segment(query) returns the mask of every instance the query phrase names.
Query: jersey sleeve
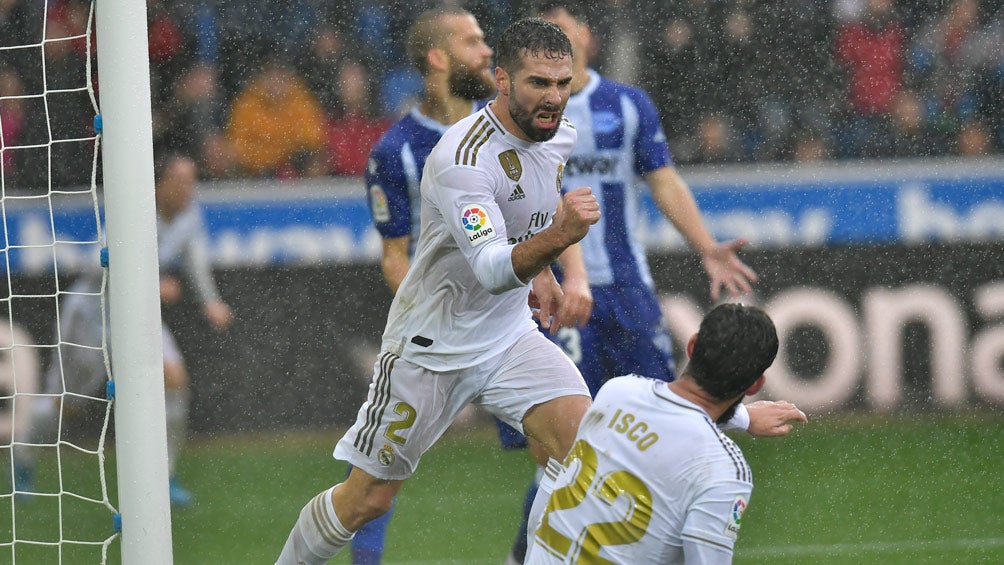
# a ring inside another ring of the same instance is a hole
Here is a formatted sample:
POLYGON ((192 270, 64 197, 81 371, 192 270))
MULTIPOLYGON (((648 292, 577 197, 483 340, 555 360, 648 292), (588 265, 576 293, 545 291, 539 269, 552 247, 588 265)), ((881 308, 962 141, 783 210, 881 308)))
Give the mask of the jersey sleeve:
POLYGON ((511 257, 513 246, 508 243, 505 220, 494 196, 493 183, 489 173, 479 168, 455 165, 445 168, 432 182, 433 189, 427 192, 442 214, 446 226, 481 285, 492 294, 497 294, 527 285, 515 275, 511 257))
POLYGON ((738 534, 743 514, 748 504, 752 488, 751 484, 743 481, 735 480, 730 481, 718 480, 700 493, 688 509, 681 534, 687 563, 729 563, 738 534))
POLYGON ((221 300, 212 271, 211 261, 208 250, 208 237, 206 229, 201 213, 196 213, 191 231, 182 251, 183 257, 183 269, 199 300, 203 304, 221 300))
POLYGON ((739 403, 734 414, 731 419, 730 419, 718 427, 724 431, 738 430, 741 431, 748 431, 750 424, 750 416, 747 408, 745 404, 739 403))
POLYGON ((410 199, 407 180, 401 155, 402 148, 388 142, 386 137, 372 149, 365 175, 368 205, 374 225, 382 238, 396 238, 410 235, 412 224, 410 199))
POLYGON ((647 94, 639 89, 631 89, 630 94, 630 99, 637 108, 639 120, 637 136, 634 140, 635 170, 637 174, 644 175, 661 167, 674 165, 669 150, 667 139, 655 106, 647 94))

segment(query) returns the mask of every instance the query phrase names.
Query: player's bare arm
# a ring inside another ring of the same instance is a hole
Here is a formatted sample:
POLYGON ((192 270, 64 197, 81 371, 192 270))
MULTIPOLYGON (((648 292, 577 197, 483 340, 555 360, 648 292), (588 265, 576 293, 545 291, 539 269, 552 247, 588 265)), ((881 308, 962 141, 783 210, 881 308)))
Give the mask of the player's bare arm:
POLYGON ((710 280, 710 295, 713 301, 719 299, 723 287, 733 296, 739 296, 750 293, 753 284, 758 280, 756 273, 739 259, 737 253, 745 244, 744 239, 723 244, 715 241, 705 225, 691 190, 673 167, 661 167, 645 175, 645 179, 649 186, 654 200, 662 213, 686 239, 691 247, 701 255, 702 264, 710 280))
POLYGON ((807 416, 792 403, 785 401, 757 401, 746 405, 750 418, 750 423, 748 431, 751 435, 761 437, 777 437, 784 436, 792 431, 794 423, 808 423, 807 416))
POLYGON ((410 266, 410 258, 408 252, 411 237, 406 235, 400 238, 382 238, 382 252, 381 267, 386 282, 392 293, 395 294, 410 266))
MULTIPOLYGON (((588 321, 593 307, 593 299, 588 280, 582 247, 577 243, 567 248, 557 259, 562 271, 562 279, 561 288, 563 297, 554 316, 554 323, 550 329, 553 334, 563 327, 584 327, 588 321)), ((561 210, 562 204, 560 200, 557 209, 561 210)))
POLYGON ((593 306, 593 297, 590 289, 582 251, 580 244, 574 244, 566 249, 558 259, 563 276, 561 286, 563 298, 554 317, 554 323, 551 329, 552 333, 563 327, 584 327, 590 318, 593 306))
POLYGON ((590 187, 583 187, 566 193, 551 225, 531 239, 518 243, 513 249, 511 257, 513 269, 518 278, 523 281, 529 281, 558 258, 567 248, 581 240, 586 234, 590 226, 596 223, 600 217, 600 207, 590 187))

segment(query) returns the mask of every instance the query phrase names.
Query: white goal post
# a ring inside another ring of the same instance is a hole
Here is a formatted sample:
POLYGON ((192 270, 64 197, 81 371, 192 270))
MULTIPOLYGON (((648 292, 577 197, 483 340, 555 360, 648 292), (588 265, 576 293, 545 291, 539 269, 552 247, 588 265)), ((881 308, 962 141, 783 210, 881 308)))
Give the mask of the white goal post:
POLYGON ((121 558, 125 565, 173 563, 169 498, 165 409, 154 190, 151 97, 147 37, 147 13, 145 0, 98 0, 96 6, 97 53, 103 146, 103 176, 109 271, 109 320, 112 361, 115 377, 115 430, 119 501, 122 519, 121 558))
POLYGON ((0 13, 0 227, 2 234, 0 292, 0 563, 106 563, 112 543, 118 540, 124 565, 169 564, 173 562, 160 308, 146 2, 142 0, 30 0, 0 13), (116 482, 106 472, 106 435, 114 413, 116 482), (99 153, 103 180, 98 187, 99 153))

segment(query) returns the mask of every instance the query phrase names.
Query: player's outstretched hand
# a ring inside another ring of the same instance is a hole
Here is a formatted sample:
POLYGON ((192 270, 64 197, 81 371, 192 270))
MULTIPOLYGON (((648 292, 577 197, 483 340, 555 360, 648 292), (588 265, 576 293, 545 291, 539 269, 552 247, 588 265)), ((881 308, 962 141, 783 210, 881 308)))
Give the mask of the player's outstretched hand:
POLYGON ((577 242, 585 236, 590 226, 600 220, 600 207, 590 187, 581 187, 567 193, 563 196, 562 205, 554 220, 554 225, 562 232, 568 234, 571 243, 577 242))
POLYGON ((737 254, 740 249, 747 244, 747 240, 739 239, 722 244, 718 244, 709 251, 702 255, 702 262, 710 280, 710 296, 713 301, 717 301, 721 294, 721 287, 725 288, 731 296, 736 297, 750 293, 753 285, 758 279, 756 273, 739 259, 737 254))
POLYGON ((208 320, 215 330, 222 331, 228 328, 233 319, 233 313, 230 307, 225 303, 221 301, 209 301, 204 306, 204 313, 208 320))
POLYGON ((795 422, 804 423, 808 422, 807 416, 792 403, 785 401, 757 401, 746 405, 750 420, 748 431, 752 435, 760 437, 777 437, 787 435, 793 428, 795 422))

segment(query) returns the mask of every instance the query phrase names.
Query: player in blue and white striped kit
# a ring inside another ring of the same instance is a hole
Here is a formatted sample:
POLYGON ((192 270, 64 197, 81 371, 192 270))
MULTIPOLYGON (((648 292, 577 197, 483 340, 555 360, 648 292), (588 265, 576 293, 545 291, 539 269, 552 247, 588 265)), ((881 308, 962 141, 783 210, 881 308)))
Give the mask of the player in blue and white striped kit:
POLYGON ((659 209, 685 237, 692 248, 700 253, 711 284, 711 298, 716 301, 723 286, 733 295, 748 293, 757 275, 735 255, 745 242, 717 243, 707 231, 690 190, 674 168, 658 113, 645 91, 604 78, 588 66, 591 38, 590 31, 581 9, 572 2, 542 1, 535 6, 536 13, 562 28, 571 41, 575 52, 584 56, 575 58, 572 92, 565 114, 579 133, 577 144, 563 174, 567 186, 592 186, 602 209, 602 217, 581 243, 594 304, 593 314, 585 328, 563 328, 556 339, 579 367, 593 395, 610 376, 635 373, 665 380, 674 379, 672 343, 658 303, 644 249, 637 236, 638 202, 636 183, 645 180, 659 209))

